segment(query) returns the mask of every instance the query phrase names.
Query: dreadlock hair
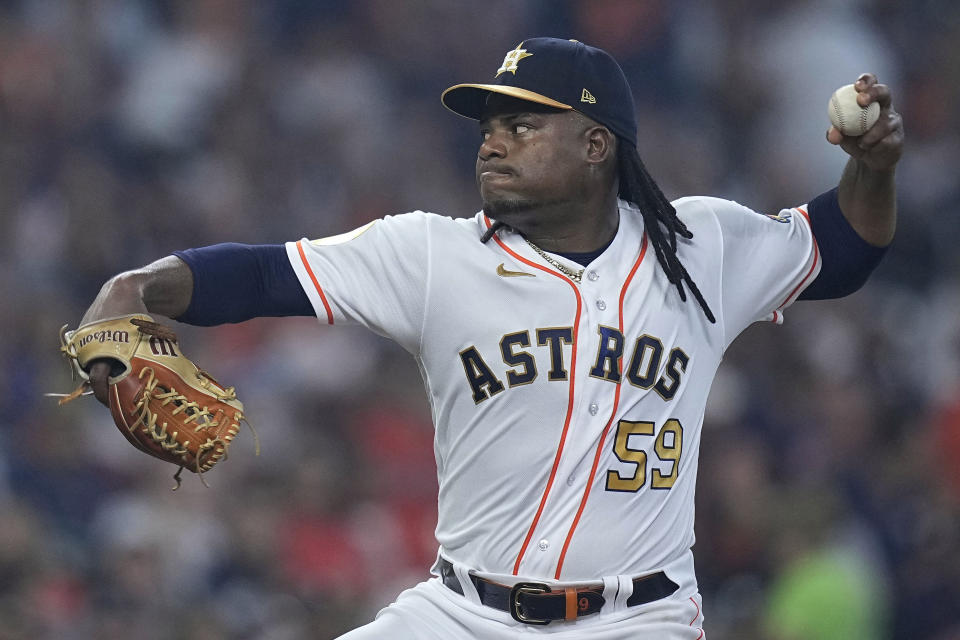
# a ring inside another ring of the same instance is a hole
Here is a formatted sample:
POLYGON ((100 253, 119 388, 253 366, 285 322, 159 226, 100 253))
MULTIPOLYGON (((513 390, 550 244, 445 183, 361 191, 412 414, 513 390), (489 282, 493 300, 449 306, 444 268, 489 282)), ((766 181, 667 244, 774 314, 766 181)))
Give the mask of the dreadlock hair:
MULTIPOLYGON (((619 198, 637 205, 644 221, 644 225, 658 260, 668 279, 678 290, 681 300, 686 301, 685 282, 707 318, 712 324, 716 322, 714 315, 691 277, 676 255, 678 235, 688 240, 694 236, 678 217, 675 210, 646 169, 635 146, 618 137, 617 156, 619 175, 619 198)), ((488 242, 500 229, 509 228, 505 223, 495 220, 480 238, 482 243, 488 242)))
POLYGON ((494 220, 489 228, 483 234, 480 239, 481 243, 485 244, 500 230, 509 226, 503 222, 498 220, 494 220))
POLYGON ((644 221, 645 228, 658 260, 670 283, 677 287, 681 300, 686 301, 685 282, 710 322, 715 323, 716 319, 700 291, 685 268, 679 260, 676 253, 678 235, 686 239, 692 238, 693 234, 678 217, 675 209, 646 170, 636 147, 618 137, 617 154, 619 173, 619 197, 637 206, 644 221))

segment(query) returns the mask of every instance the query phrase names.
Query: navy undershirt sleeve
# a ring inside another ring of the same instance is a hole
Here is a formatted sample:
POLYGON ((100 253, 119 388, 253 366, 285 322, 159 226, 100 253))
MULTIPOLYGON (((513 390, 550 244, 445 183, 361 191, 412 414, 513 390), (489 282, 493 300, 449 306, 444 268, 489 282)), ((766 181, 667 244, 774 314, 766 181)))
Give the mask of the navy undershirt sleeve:
POLYGON ((836 187, 810 201, 808 209, 812 230, 821 255, 822 265, 817 278, 800 294, 799 299, 816 300, 842 297, 857 291, 865 282, 887 251, 887 247, 876 247, 866 242, 851 226, 840 209, 836 187))
POLYGON ((314 316, 315 312, 290 264, 284 245, 248 245, 236 243, 225 243, 205 247, 173 252, 185 262, 193 273, 193 291, 189 308, 176 320, 193 325, 209 326, 227 323, 237 323, 257 317, 300 316, 314 316))

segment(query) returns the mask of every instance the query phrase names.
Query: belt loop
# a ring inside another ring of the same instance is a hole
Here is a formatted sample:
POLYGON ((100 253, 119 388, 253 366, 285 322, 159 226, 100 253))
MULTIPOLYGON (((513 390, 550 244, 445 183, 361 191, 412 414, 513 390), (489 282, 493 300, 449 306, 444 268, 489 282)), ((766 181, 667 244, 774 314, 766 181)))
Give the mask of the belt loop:
POLYGON ((620 597, 619 593, 621 589, 619 583, 618 577, 614 576, 603 577, 603 595, 605 602, 600 615, 621 610, 625 607, 626 600, 620 597))
POLYGON ((472 603, 482 607, 480 598, 475 585, 470 578, 468 569, 456 563, 452 563, 454 572, 460 583, 463 591, 463 595, 472 603))
POLYGON ((618 589, 615 606, 615 610, 622 610, 627 608, 627 601, 633 594, 633 581, 629 576, 617 575, 618 589))

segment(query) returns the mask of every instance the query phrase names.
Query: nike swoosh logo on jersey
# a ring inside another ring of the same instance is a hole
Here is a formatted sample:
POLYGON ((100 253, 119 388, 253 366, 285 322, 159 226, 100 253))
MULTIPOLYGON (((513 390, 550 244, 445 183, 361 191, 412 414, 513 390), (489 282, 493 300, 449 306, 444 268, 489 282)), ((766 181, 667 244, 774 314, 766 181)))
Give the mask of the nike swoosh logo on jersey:
POLYGON ((523 276, 536 277, 535 274, 528 273, 519 271, 513 271, 505 269, 503 262, 497 266, 496 272, 499 276, 504 277, 514 277, 523 276))

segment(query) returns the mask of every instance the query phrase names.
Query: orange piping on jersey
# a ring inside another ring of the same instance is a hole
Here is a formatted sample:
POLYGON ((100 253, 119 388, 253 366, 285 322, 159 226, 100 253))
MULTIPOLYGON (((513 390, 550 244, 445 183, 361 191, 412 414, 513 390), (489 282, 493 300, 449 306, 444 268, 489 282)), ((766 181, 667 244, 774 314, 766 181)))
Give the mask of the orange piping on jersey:
POLYGON ((777 311, 783 308, 804 285, 813 273, 819 261, 819 251, 816 239, 812 234, 812 225, 807 212, 801 208, 797 207, 796 210, 800 212, 807 221, 808 226, 810 226, 814 249, 814 259, 808 272, 801 281, 781 304, 774 313, 774 321, 777 321, 777 311))
MULTIPOLYGON (((587 478, 586 486, 577 512, 569 530, 560 554, 554 578, 559 580, 566 553, 571 541, 590 494, 593 482, 602 454, 606 437, 617 412, 622 385, 622 381, 616 385, 613 407, 610 418, 606 424, 599 440, 591 470, 587 478)), ((619 299, 619 322, 618 329, 622 335, 624 328, 623 313, 623 305, 626 292, 635 274, 643 260, 647 249, 647 235, 644 231, 641 249, 638 257, 622 287, 619 299)), ((618 369, 622 371, 622 354, 618 361, 618 369)))
MULTIPOLYGON (((548 268, 522 257, 505 245, 500 238, 494 235, 494 239, 500 247, 515 259, 527 265, 557 277, 569 284, 575 293, 577 303, 574 324, 570 371, 568 385, 568 406, 560 439, 549 477, 537 511, 530 526, 517 557, 513 570, 513 575, 518 575, 520 565, 534 533, 545 506, 549 494, 553 484, 562 454, 572 415, 574 403, 574 385, 576 370, 576 359, 578 340, 578 330, 582 307, 582 302, 580 294, 575 284, 569 279, 553 269, 548 268)), ((484 221, 488 229, 491 225, 490 220, 484 215, 484 221)))
POLYGON ((303 264, 311 280, 317 291, 324 306, 326 312, 329 326, 334 324, 332 312, 325 295, 306 257, 302 245, 302 241, 297 241, 296 245, 303 264))

